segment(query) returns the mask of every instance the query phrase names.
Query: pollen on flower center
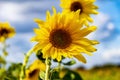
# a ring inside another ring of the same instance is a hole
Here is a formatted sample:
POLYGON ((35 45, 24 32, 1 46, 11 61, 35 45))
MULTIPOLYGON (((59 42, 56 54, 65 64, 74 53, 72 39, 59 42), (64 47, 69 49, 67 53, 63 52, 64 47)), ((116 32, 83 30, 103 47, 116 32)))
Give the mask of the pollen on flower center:
POLYGON ((84 12, 83 11, 82 4, 81 6, 80 2, 73 2, 71 5, 70 9, 72 10, 70 11, 76 11, 80 9, 81 10, 80 13, 84 12))
POLYGON ((69 47, 70 43, 71 45, 72 40, 70 35, 68 31, 62 29, 59 29, 51 31, 49 39, 53 46, 57 48, 64 49, 68 47, 69 47))
POLYGON ((5 29, 1 29, 0 32, 0 36, 4 36, 8 34, 9 32, 9 31, 5 29))

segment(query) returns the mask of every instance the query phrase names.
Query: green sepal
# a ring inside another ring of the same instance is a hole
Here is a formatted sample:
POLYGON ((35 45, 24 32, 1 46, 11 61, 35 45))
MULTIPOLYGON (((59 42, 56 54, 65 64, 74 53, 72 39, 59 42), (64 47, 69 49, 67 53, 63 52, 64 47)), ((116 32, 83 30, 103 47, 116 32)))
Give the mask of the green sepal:
POLYGON ((76 61, 74 60, 72 60, 66 63, 61 62, 65 65, 70 66, 76 64, 76 61))

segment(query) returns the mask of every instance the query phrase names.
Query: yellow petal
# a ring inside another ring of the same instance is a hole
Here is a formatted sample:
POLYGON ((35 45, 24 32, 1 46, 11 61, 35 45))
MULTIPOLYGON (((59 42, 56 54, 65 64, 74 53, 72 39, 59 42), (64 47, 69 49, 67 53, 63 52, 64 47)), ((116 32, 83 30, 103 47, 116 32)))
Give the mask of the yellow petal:
POLYGON ((53 6, 52 8, 53 10, 53 14, 56 15, 56 10, 53 6))
POLYGON ((95 26, 90 26, 92 27, 88 27, 81 30, 80 36, 82 37, 86 36, 90 33, 96 30, 98 28, 95 26))
POLYGON ((100 43, 96 40, 91 40, 91 41, 93 45, 98 44, 100 43))
POLYGON ((44 21, 39 19, 34 19, 35 22, 39 24, 44 24, 44 21))
POLYGON ((50 50, 52 46, 51 43, 47 44, 42 50, 43 54, 43 58, 48 58, 50 55, 50 50))
POLYGON ((74 57, 78 59, 78 60, 84 62, 82 63, 86 63, 86 60, 83 55, 79 54, 80 55, 74 55, 74 57))
POLYGON ((49 20, 51 16, 50 17, 50 12, 48 11, 45 13, 47 14, 46 17, 46 21, 50 21, 49 20))

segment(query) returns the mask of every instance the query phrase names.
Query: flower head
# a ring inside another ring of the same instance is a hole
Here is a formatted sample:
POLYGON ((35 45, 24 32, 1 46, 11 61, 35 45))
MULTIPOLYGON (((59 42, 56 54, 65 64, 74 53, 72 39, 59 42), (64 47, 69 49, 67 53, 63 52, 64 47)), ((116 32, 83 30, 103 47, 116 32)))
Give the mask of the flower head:
POLYGON ((82 55, 82 53, 86 53, 91 55, 91 52, 93 52, 97 50, 92 46, 98 43, 97 41, 90 40, 84 37, 86 36, 90 33, 97 29, 96 28, 95 26, 91 26, 86 28, 83 27, 83 24, 84 20, 78 20, 76 17, 79 15, 79 11, 78 11, 74 13, 70 13, 68 17, 68 14, 58 13, 56 13, 56 11, 53 7, 53 11, 55 13, 51 16, 49 12, 47 12, 47 16, 46 21, 43 21, 38 19, 34 20, 38 23, 39 27, 38 29, 34 29, 34 31, 36 34, 36 36, 32 38, 32 41, 34 41, 38 42, 36 46, 35 44, 34 51, 38 51, 38 50, 42 49, 43 56, 44 58, 48 58, 49 57, 53 59, 58 59, 56 60, 61 61, 62 57, 67 57, 71 58, 74 57, 81 61, 85 63, 86 61, 85 59, 82 55))
POLYGON ((26 76, 25 80, 38 80, 39 75, 40 71, 45 71, 46 67, 44 63, 43 62, 39 60, 35 60, 31 66, 30 64, 30 66, 26 71, 26 76))
POLYGON ((2 42, 8 38, 13 37, 15 35, 15 31, 14 28, 13 28, 8 24, 10 23, 1 23, 0 21, 0 42, 2 42))
POLYGON ((94 0, 61 0, 61 4, 60 5, 63 9, 63 11, 68 13, 73 12, 77 12, 75 11, 80 10, 79 15, 80 15, 80 19, 84 18, 90 22, 93 22, 92 17, 91 19, 90 14, 95 14, 99 13, 95 10, 99 8, 92 3, 96 1, 94 0))

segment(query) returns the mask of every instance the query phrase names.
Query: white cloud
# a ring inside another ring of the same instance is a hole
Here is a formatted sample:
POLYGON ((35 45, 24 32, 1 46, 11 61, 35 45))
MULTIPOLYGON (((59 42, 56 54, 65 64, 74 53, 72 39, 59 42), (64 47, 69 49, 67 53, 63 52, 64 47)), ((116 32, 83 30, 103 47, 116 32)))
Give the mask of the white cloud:
POLYGON ((112 31, 115 27, 113 23, 111 21, 109 24, 108 22, 107 28, 108 30, 112 31))
MULTIPOLYGON (((43 17, 43 12, 38 13, 39 12, 34 12, 34 10, 40 10, 41 9, 46 11, 47 10, 52 8, 54 2, 54 6, 56 6, 57 5, 58 7, 57 3, 58 5, 57 1, 30 1, 28 2, 20 2, 22 3, 14 2, 1 2, 0 5, 0 21, 6 21, 13 22, 24 21, 28 20, 26 21, 30 20, 34 20, 32 19, 36 17, 41 17, 39 16, 43 17), (31 12, 30 12, 26 14, 23 14, 28 11, 30 10, 33 10, 34 13, 32 15, 31 12)), ((44 12, 44 14, 45 13, 47 12, 44 12)), ((45 18, 45 14, 44 15, 45 18)))
MULTIPOLYGON (((109 47, 108 45, 106 49, 106 46, 103 52, 102 50, 102 58, 106 61, 112 62, 113 61, 117 60, 119 62, 120 62, 120 45, 119 44, 120 40, 120 36, 119 36, 109 44, 109 47), (118 59, 119 59, 119 60, 118 60, 118 59)), ((103 46, 103 48, 104 48, 104 47, 103 46)))
POLYGON ((94 23, 93 24, 98 26, 98 28, 102 28, 104 24, 110 20, 110 16, 107 14, 100 12, 99 13, 99 14, 94 17, 94 23))
POLYGON ((112 48, 114 49, 110 49, 104 52, 103 53, 103 57, 105 60, 109 60, 109 62, 112 58, 116 57, 120 57, 120 49, 116 48, 112 48))
MULTIPOLYGON (((31 33, 18 33, 15 35, 16 36, 12 38, 7 41, 7 44, 8 42, 11 46, 12 45, 17 48, 17 47, 24 48, 25 47, 30 48, 35 44, 31 42, 30 41, 30 40, 33 36, 35 34, 31 33), (21 46, 24 45, 26 46, 21 46)), ((23 49, 22 51, 24 51, 23 49)), ((15 49, 15 51, 16 51, 16 50, 15 49)))
MULTIPOLYGON (((94 16, 93 20, 94 18, 94 22, 91 24, 97 26, 98 29, 94 32, 87 36, 91 39, 102 39, 109 36, 110 34, 111 33, 107 31, 105 32, 99 31, 105 27, 107 26, 105 26, 104 26, 110 19, 109 15, 107 14, 105 14, 101 12, 99 12, 99 14, 95 16, 94 16)), ((108 27, 109 25, 108 29, 109 28, 111 27, 112 28, 111 24, 113 23, 109 24, 108 27)))
POLYGON ((0 3, 1 7, 0 11, 1 9, 0 14, 0 19, 2 19, 4 21, 19 21, 24 20, 24 17, 21 12, 25 9, 20 6, 14 3, 9 3, 5 2, 7 3, 1 3, 1 5, 0 3))
POLYGON ((97 32, 95 32, 90 35, 89 34, 89 38, 91 38, 99 40, 107 39, 109 36, 110 38, 113 33, 114 28, 115 29, 114 23, 112 22, 111 21, 111 16, 110 18, 109 14, 106 14, 102 12, 99 13, 99 14, 94 17, 94 21, 93 25, 96 25, 98 29, 95 31, 97 32))
POLYGON ((27 51, 33 47, 34 44, 35 46, 35 43, 30 42, 30 39, 33 35, 33 33, 22 33, 20 34, 16 34, 16 36, 14 38, 7 40, 7 44, 11 45, 10 46, 7 50, 9 52, 9 56, 7 57, 7 61, 10 62, 22 62, 24 58, 24 54, 27 52, 29 52, 27 51))

